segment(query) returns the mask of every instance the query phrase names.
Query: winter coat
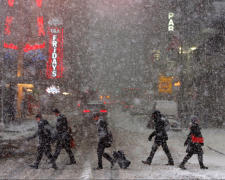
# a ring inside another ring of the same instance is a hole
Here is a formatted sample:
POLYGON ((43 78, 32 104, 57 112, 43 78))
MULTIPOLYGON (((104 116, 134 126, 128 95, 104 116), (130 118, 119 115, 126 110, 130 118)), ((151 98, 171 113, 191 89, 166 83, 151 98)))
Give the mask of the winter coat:
POLYGON ((46 125, 50 123, 46 120, 45 119, 41 119, 38 123, 38 131, 33 135, 26 140, 30 141, 29 140, 37 137, 38 135, 39 139, 39 145, 42 146, 50 145, 51 139, 51 134, 48 129, 45 128, 45 124, 46 125))
POLYGON ((165 122, 159 117, 156 119, 154 119, 155 123, 155 131, 152 133, 150 135, 148 139, 151 140, 152 138, 152 137, 156 136, 155 138, 155 142, 162 143, 160 142, 164 142, 168 140, 167 132, 166 132, 164 124, 165 122))
POLYGON ((104 142, 104 141, 106 138, 108 133, 107 124, 107 123, 104 119, 100 118, 99 119, 96 124, 97 126, 98 134, 99 138, 98 142, 100 143, 104 142))
POLYGON ((63 143, 65 143, 69 144, 71 139, 71 137, 69 133, 69 128, 67 119, 65 115, 61 114, 60 113, 57 117, 56 127, 57 131, 57 137, 58 141, 61 141, 61 143, 65 144, 63 143))
POLYGON ((203 151, 201 146, 205 145, 203 143, 199 143, 193 142, 192 141, 191 135, 194 135, 196 137, 202 137, 201 130, 200 126, 197 124, 192 124, 191 129, 190 127, 190 132, 184 144, 184 145, 188 145, 186 151, 187 153, 191 153, 195 154, 202 153, 203 155, 203 151))

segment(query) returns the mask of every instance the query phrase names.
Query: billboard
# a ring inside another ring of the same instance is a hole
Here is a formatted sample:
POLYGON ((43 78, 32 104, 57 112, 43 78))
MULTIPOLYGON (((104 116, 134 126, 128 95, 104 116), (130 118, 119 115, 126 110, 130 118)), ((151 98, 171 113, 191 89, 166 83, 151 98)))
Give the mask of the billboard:
POLYGON ((49 56, 47 64, 46 73, 46 77, 51 79, 62 78, 63 76, 63 28, 59 28, 53 27, 55 28, 48 28, 49 40, 49 56))

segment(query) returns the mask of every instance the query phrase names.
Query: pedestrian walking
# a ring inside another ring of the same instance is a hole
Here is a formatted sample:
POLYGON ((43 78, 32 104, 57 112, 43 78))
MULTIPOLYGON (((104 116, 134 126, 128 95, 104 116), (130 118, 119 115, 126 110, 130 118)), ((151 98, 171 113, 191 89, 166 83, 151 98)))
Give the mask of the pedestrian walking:
POLYGON ((174 162, 171 154, 166 141, 168 140, 168 136, 165 127, 165 120, 163 120, 161 115, 160 111, 157 110, 153 112, 152 115, 153 118, 155 123, 155 131, 151 133, 148 139, 150 142, 155 135, 155 140, 150 154, 146 161, 142 161, 142 163, 146 164, 151 165, 154 155, 160 145, 163 149, 168 158, 168 164, 165 165, 174 165, 174 162))
POLYGON ((27 137, 27 142, 28 141, 34 138, 39 137, 39 145, 37 149, 38 153, 38 154, 37 158, 36 163, 32 164, 34 165, 29 165, 30 167, 38 169, 38 166, 44 154, 49 158, 51 163, 52 163, 52 168, 57 169, 57 167, 54 161, 54 159, 51 153, 51 148, 50 144, 52 140, 51 138, 51 134, 50 130, 46 128, 46 126, 50 126, 49 122, 47 120, 43 119, 41 114, 36 114, 35 117, 35 119, 38 123, 38 131, 32 136, 28 138, 27 137))
POLYGON ((192 124, 190 128, 190 132, 184 144, 184 146, 187 146, 186 152, 188 153, 184 158, 180 165, 178 166, 182 169, 186 169, 184 165, 193 155, 194 154, 198 154, 198 159, 200 166, 201 169, 208 169, 208 167, 205 167, 203 163, 203 152, 202 147, 204 144, 204 140, 201 133, 201 129, 198 123, 199 123, 199 119, 198 117, 193 115, 192 117, 191 115, 191 122, 192 124))
POLYGON ((70 161, 67 165, 77 164, 72 151, 70 145, 70 143, 72 139, 72 137, 69 132, 69 128, 67 119, 65 115, 61 114, 59 110, 57 108, 52 111, 53 112, 57 118, 56 124, 57 136, 57 141, 56 148, 54 156, 55 161, 57 160, 58 156, 59 155, 61 150, 64 148, 68 155, 69 155, 70 161))
POLYGON ((94 168, 94 170, 98 170, 103 169, 102 162, 102 157, 103 157, 108 160, 111 164, 111 169, 114 166, 115 162, 113 158, 108 154, 104 152, 105 148, 107 148, 108 140, 108 135, 107 122, 101 117, 100 117, 99 113, 93 113, 93 115, 92 116, 94 121, 96 121, 96 122, 98 133, 99 138, 98 139, 98 146, 97 150, 98 160, 98 166, 94 168))

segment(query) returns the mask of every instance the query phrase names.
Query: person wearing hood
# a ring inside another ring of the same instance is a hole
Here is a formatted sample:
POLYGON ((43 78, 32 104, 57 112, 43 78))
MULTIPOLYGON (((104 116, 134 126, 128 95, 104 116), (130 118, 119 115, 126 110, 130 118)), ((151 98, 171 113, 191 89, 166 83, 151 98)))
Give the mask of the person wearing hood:
POLYGON ((47 120, 43 119, 41 114, 36 114, 35 117, 35 119, 38 123, 38 130, 35 134, 28 138, 27 137, 27 141, 28 141, 34 138, 39 137, 39 145, 37 149, 38 150, 38 154, 37 159, 35 164, 29 165, 29 166, 33 168, 38 169, 38 166, 44 154, 49 158, 51 163, 52 163, 52 168, 57 169, 57 167, 54 161, 54 159, 51 153, 51 145, 50 147, 51 139, 51 134, 45 126, 50 124, 49 123, 47 120))
POLYGON ((167 131, 166 133, 165 126, 165 121, 161 118, 161 114, 160 111, 157 110, 153 112, 152 115, 153 118, 155 123, 155 131, 151 133, 148 139, 150 142, 155 135, 155 140, 150 154, 146 161, 142 161, 142 163, 149 165, 151 165, 153 158, 155 153, 159 147, 160 146, 162 146, 163 149, 168 158, 168 164, 165 165, 174 165, 174 162, 171 154, 166 141, 168 140, 167 131))
POLYGON ((71 138, 72 138, 69 132, 69 127, 67 119, 65 115, 60 113, 60 111, 56 108, 51 112, 55 112, 54 113, 57 118, 56 124, 57 136, 57 141, 56 148, 54 156, 55 160, 56 161, 62 149, 64 148, 68 155, 69 155, 70 161, 67 165, 77 164, 76 163, 76 161, 70 146, 71 138))
POLYGON ((115 163, 115 160, 108 154, 104 152, 105 148, 107 148, 105 144, 105 141, 107 141, 108 131, 107 126, 107 122, 101 117, 99 117, 99 113, 93 113, 93 115, 92 116, 94 121, 96 121, 96 122, 98 133, 99 138, 98 139, 98 146, 97 150, 98 160, 98 166, 92 169, 96 170, 100 170, 103 169, 102 162, 102 157, 103 157, 108 160, 111 164, 111 167, 112 169, 115 163))
POLYGON ((184 158, 180 165, 179 166, 180 168, 185 170, 186 169, 184 165, 193 155, 194 154, 198 154, 198 158, 199 164, 201 169, 208 169, 208 167, 205 167, 203 163, 203 152, 202 147, 204 144, 204 140, 201 133, 201 129, 198 123, 199 123, 199 119, 198 117, 193 115, 192 117, 191 115, 191 122, 192 124, 190 128, 190 132, 184 144, 184 146, 187 146, 186 152, 188 153, 184 158))

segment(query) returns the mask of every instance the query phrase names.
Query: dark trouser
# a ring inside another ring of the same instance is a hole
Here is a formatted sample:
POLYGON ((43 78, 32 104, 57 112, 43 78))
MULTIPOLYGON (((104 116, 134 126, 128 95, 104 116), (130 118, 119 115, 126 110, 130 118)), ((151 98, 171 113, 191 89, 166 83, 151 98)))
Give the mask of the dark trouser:
POLYGON ((111 157, 110 156, 110 155, 104 152, 105 146, 103 144, 99 143, 98 143, 97 153, 98 157, 98 167, 101 167, 102 169, 102 157, 103 157, 112 163, 113 162, 113 158, 111 157))
MULTIPOLYGON (((191 152, 187 154, 184 158, 182 163, 181 164, 183 165, 192 157, 194 153, 192 152, 191 152)), ((200 166, 203 166, 203 156, 202 152, 198 152, 198 159, 200 166)))
POLYGON ((168 147, 166 142, 154 142, 153 147, 152 145, 152 149, 150 155, 147 159, 147 162, 151 163, 155 153, 160 145, 161 145, 166 155, 167 155, 169 164, 172 163, 173 163, 173 159, 168 147))
POLYGON ((38 145, 37 151, 38 149, 38 154, 36 163, 38 166, 44 154, 51 160, 52 163, 53 161, 53 157, 51 153, 51 146, 49 145, 40 145, 39 147, 38 145))
POLYGON ((55 153, 54 155, 55 161, 57 160, 58 156, 60 153, 61 149, 63 149, 63 147, 69 156, 70 160, 70 162, 75 162, 75 159, 72 151, 70 147, 70 143, 68 142, 58 141, 56 147, 55 153))

